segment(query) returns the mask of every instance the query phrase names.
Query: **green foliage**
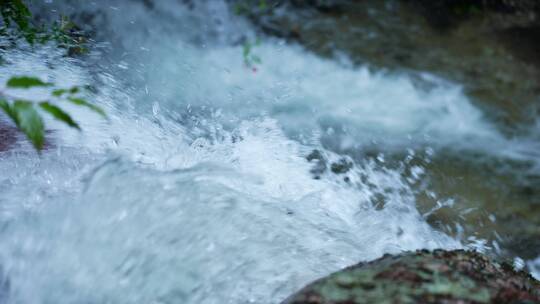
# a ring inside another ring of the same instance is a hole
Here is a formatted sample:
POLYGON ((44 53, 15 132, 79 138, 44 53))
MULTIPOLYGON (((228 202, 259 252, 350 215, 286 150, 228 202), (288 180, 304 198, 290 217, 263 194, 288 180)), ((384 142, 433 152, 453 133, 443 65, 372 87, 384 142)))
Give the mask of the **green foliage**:
POLYGON ((69 55, 82 54, 86 53, 88 51, 85 45, 86 39, 76 24, 71 21, 65 16, 61 16, 60 20, 53 23, 48 32, 44 31, 44 33, 42 36, 43 42, 51 41, 55 41, 61 47, 67 49, 69 55))
MULTIPOLYGON (((234 11, 236 15, 243 15, 251 18, 255 18, 259 15, 271 12, 271 8, 268 1, 264 0, 239 0, 234 3, 234 11)), ((256 65, 260 65, 262 62, 261 58, 257 55, 253 54, 253 50, 256 46, 260 45, 260 40, 258 37, 254 42, 250 42, 247 38, 243 44, 243 58, 245 66, 252 69, 256 72, 256 65)))
POLYGON ((254 11, 256 10, 263 11, 267 10, 269 6, 266 0, 240 0, 242 1, 237 1, 234 5, 234 10, 235 14, 240 15, 245 15, 250 14, 254 11))
POLYGON ((5 26, 3 30, 6 31, 12 26, 12 24, 16 25, 25 38, 29 43, 33 43, 35 38, 36 33, 36 29, 32 26, 30 21, 31 15, 30 11, 24 3, 20 0, 0 0, 0 13, 4 22, 5 26))
MULTIPOLYGON (((58 88, 52 83, 45 82, 36 77, 28 76, 16 76, 10 78, 6 83, 6 90, 27 90, 37 88, 50 88, 50 96, 49 100, 24 100, 14 97, 7 92, 0 91, 0 109, 7 114, 19 129, 29 140, 38 151, 43 148, 45 140, 45 127, 40 112, 46 113, 70 127, 80 130, 79 124, 72 119, 70 115, 57 105, 57 103, 67 102, 78 106, 87 108, 106 118, 105 112, 97 106, 86 101, 79 93, 85 91, 87 87, 58 88)), ((0 0, 0 15, 4 24, 0 27, 0 35, 13 41, 17 42, 21 37, 31 45, 37 42, 42 43, 53 41, 60 47, 67 49, 69 55, 85 53, 86 49, 84 45, 85 39, 74 23, 63 17, 49 27, 42 25, 36 27, 32 21, 31 12, 22 0, 0 0)))
POLYGON ((99 107, 93 104, 89 103, 85 100, 81 98, 70 96, 66 98, 68 99, 67 100, 76 105, 86 107, 91 110, 97 113, 103 117, 106 118, 106 115, 104 111, 99 107))
POLYGON ((250 43, 249 41, 245 41, 243 45, 243 55, 244 63, 247 67, 254 68, 257 64, 261 64, 262 62, 261 58, 253 53, 254 46, 255 47, 260 45, 260 41, 257 37, 255 43, 250 43))
POLYGON ((268 7, 268 3, 264 0, 260 0, 259 3, 258 8, 261 10, 266 10, 268 7))
POLYGON ((35 42, 44 43, 51 41, 56 42, 59 47, 66 48, 69 55, 85 53, 87 50, 84 46, 86 40, 74 23, 70 21, 63 15, 59 21, 56 21, 49 27, 42 25, 36 26, 32 20, 31 12, 22 0, 0 0, 0 14, 4 25, 0 29, 0 35, 6 37, 16 40, 23 37, 32 46, 35 42))
POLYGON ((0 109, 7 114, 16 125, 27 137, 37 150, 42 150, 44 143, 44 124, 38 110, 46 113, 70 127, 80 130, 79 124, 74 121, 69 114, 55 104, 57 103, 68 102, 78 106, 85 107, 97 113, 105 118, 107 117, 104 111, 99 107, 86 101, 79 93, 87 89, 83 87, 58 88, 52 83, 44 82, 38 78, 26 76, 17 76, 9 79, 6 84, 6 89, 19 90, 26 90, 39 87, 51 87, 50 100, 40 101, 32 101, 19 99, 5 92, 0 92, 0 109))
POLYGON ((65 112, 60 108, 50 103, 45 101, 46 102, 40 102, 39 104, 42 109, 43 110, 51 115, 56 119, 65 123, 69 126, 77 129, 80 130, 80 128, 78 124, 65 112))
POLYGON ((3 99, 0 103, 0 107, 4 110, 17 126, 29 139, 36 149, 42 149, 44 142, 44 125, 42 119, 35 109, 32 102, 24 100, 16 100, 11 103, 3 99))
POLYGON ((454 4, 451 8, 456 15, 460 16, 464 16, 476 14, 480 14, 482 12, 483 4, 479 2, 480 3, 458 3, 454 4))
POLYGON ((42 81, 38 78, 32 77, 23 76, 21 77, 14 77, 10 78, 6 84, 7 87, 12 88, 24 88, 39 87, 48 86, 52 85, 50 83, 46 83, 42 81))

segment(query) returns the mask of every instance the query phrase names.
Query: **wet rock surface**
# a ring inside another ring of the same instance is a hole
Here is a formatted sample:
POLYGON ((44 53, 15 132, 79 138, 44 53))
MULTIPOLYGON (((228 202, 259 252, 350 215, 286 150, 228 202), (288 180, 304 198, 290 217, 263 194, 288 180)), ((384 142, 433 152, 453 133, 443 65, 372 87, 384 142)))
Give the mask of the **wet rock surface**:
MULTIPOLYGON (((459 25, 459 23, 471 18, 475 18, 477 13, 496 13, 508 16, 516 16, 525 15, 525 19, 520 20, 529 25, 537 23, 536 15, 540 10, 540 2, 533 0, 488 0, 484 1, 464 0, 404 0, 407 2, 412 3, 422 10, 421 12, 430 23, 433 26, 443 30, 455 26, 459 25)), ((518 20, 514 19, 514 22, 518 20)))
POLYGON ((379 259, 368 263, 361 263, 332 274, 309 285, 288 299, 282 304, 336 304, 377 303, 521 303, 540 303, 540 283, 523 271, 516 271, 509 264, 496 262, 485 256, 476 252, 459 250, 452 251, 436 250, 432 252, 424 251, 411 252, 398 255, 386 255, 379 259))
MULTIPOLYGON (((402 172, 405 180, 414 191, 418 210, 431 226, 468 244, 480 241, 496 253, 509 258, 516 256, 526 259, 533 259, 537 257, 540 244, 540 177, 529 173, 527 164, 465 154, 458 156, 451 153, 441 151, 430 157, 418 154, 415 158, 402 155, 392 155, 386 159, 385 166, 402 172)), ((345 156, 332 160, 318 150, 313 150, 305 159, 312 165, 311 172, 314 179, 329 178, 336 178, 354 187, 366 186, 352 184, 348 175, 365 159, 377 160, 377 153, 366 153, 355 159, 345 156)), ((377 201, 372 202, 374 207, 380 209, 386 204, 384 195, 377 201)))
MULTIPOLYGON (((5 152, 15 151, 19 148, 19 152, 21 147, 29 147, 30 143, 27 139, 11 122, 2 121, 0 117, 0 153, 5 152)), ((54 147, 54 131, 46 130, 45 133, 46 135, 44 144, 42 149, 46 150, 54 147)), ((29 151, 35 152, 32 148, 29 151)))
POLYGON ((0 120, 0 152, 3 152, 9 150, 16 143, 17 139, 17 129, 13 127, 3 123, 0 120))
POLYGON ((516 255, 526 259, 533 259, 537 257, 540 244, 540 177, 527 172, 527 166, 523 164, 477 157, 461 158, 445 153, 441 153, 430 162, 421 164, 425 168, 428 175, 424 189, 418 191, 417 196, 418 207, 421 213, 426 215, 426 220, 433 226, 449 234, 457 237, 460 233, 469 236, 486 240, 491 248, 504 255, 516 255))

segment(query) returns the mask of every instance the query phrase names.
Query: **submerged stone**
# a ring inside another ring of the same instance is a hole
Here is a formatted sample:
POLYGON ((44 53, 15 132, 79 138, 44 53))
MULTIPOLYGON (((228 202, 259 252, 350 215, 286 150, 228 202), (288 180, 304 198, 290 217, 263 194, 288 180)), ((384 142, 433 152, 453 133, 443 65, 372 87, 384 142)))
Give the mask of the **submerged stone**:
POLYGON ((343 304, 372 303, 528 303, 540 303, 540 283, 523 271, 516 271, 509 264, 497 262, 477 252, 460 250, 449 251, 441 250, 430 251, 423 250, 399 255, 386 255, 372 262, 357 264, 314 282, 286 300, 283 304, 343 304))
POLYGON ((331 164, 331 171, 336 174, 343 174, 347 172, 353 167, 353 163, 352 162, 348 160, 343 158, 338 161, 331 164))
POLYGON ((318 150, 314 150, 306 157, 307 161, 314 164, 311 170, 310 171, 313 175, 315 179, 320 179, 320 177, 327 169, 327 161, 323 154, 318 150))

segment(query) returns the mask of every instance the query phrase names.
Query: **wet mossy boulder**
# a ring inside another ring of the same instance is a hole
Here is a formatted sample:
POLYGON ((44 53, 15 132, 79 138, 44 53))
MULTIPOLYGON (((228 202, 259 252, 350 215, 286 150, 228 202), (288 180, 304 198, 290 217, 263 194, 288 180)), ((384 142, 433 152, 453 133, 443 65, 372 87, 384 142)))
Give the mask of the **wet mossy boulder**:
POLYGON ((372 262, 355 265, 312 283, 288 299, 282 304, 347 304, 370 303, 445 303, 449 304, 484 303, 540 303, 540 283, 523 271, 516 271, 508 263, 498 263, 477 252, 460 250, 449 251, 437 250, 431 252, 423 250, 396 255, 386 255, 372 262))

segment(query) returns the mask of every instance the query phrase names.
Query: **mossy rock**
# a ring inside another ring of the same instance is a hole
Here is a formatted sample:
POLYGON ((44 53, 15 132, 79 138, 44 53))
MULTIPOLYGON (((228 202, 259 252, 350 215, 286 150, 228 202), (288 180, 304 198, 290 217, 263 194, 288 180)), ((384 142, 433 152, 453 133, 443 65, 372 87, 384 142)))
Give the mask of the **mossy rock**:
POLYGON ((423 250, 396 255, 386 255, 372 262, 355 265, 312 283, 288 299, 282 304, 347 304, 370 303, 493 303, 540 303, 540 283, 523 271, 516 271, 509 264, 496 262, 478 252, 459 250, 450 251, 436 250, 431 252, 423 250))

